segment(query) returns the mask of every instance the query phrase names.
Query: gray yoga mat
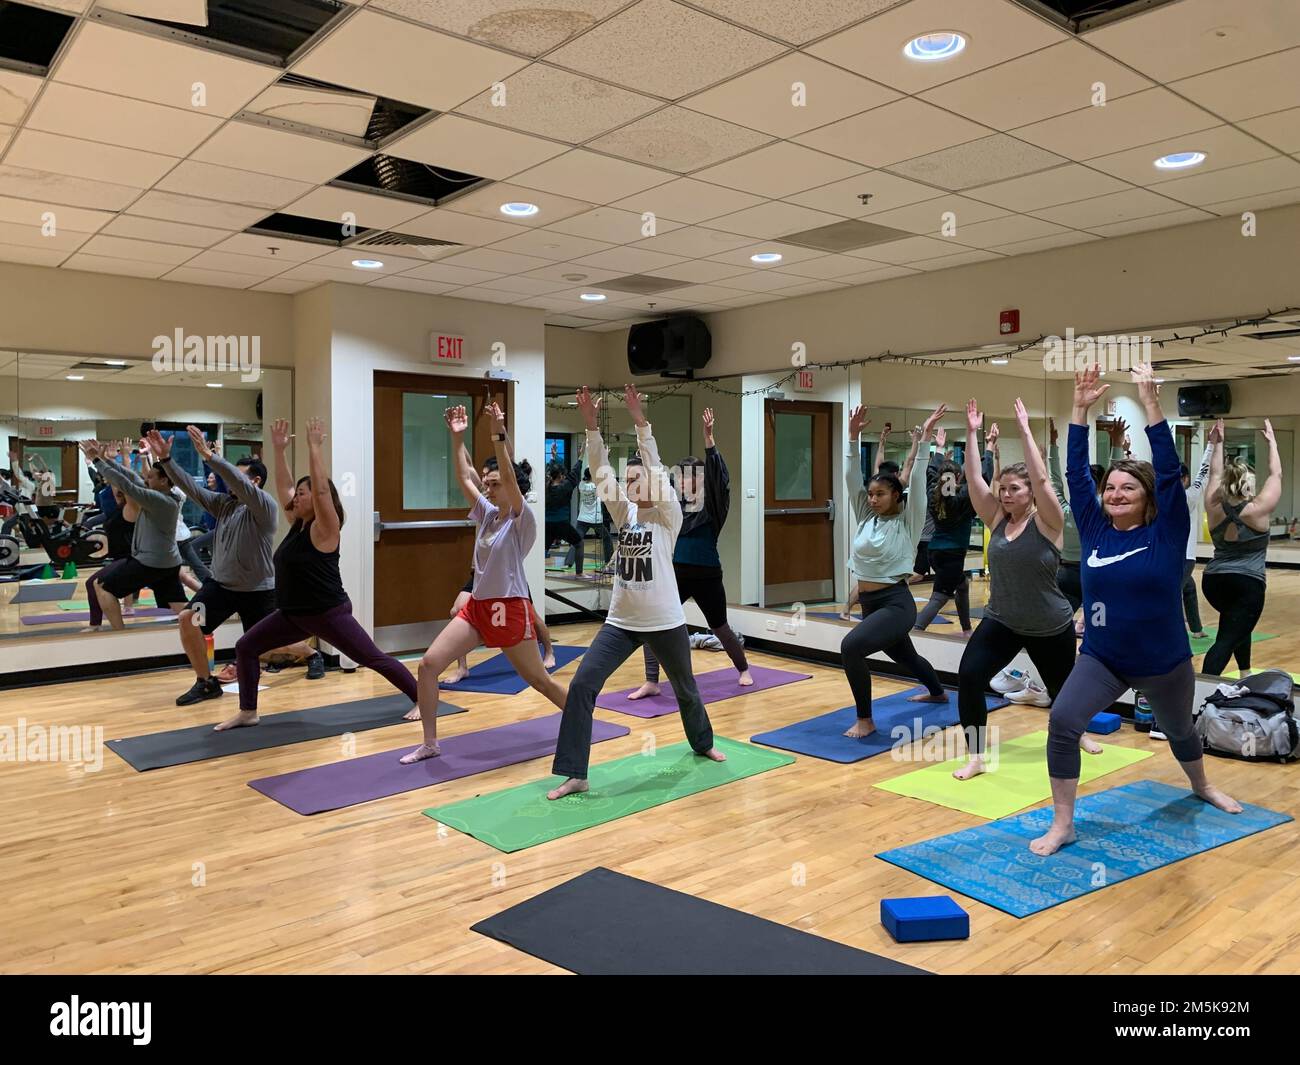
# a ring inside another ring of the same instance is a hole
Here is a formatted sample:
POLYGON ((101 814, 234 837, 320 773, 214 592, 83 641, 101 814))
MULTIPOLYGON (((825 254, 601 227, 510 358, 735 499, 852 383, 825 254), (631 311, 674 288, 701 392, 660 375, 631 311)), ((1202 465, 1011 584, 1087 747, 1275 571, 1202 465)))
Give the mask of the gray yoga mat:
MULTIPOLYGON (((213 709, 213 723, 176 730, 107 741, 106 746, 139 772, 267 749, 405 723, 416 736, 419 723, 403 721, 412 703, 401 693, 262 716, 259 725, 218 732, 212 731, 215 721, 234 715, 238 708, 235 700, 214 700, 209 704, 213 709)), ((466 712, 465 708, 439 700, 439 717, 466 712)))
POLYGON ((10 600, 10 604, 21 604, 37 602, 59 601, 73 595, 77 586, 76 582, 41 584, 25 584, 21 586, 19 592, 10 600))

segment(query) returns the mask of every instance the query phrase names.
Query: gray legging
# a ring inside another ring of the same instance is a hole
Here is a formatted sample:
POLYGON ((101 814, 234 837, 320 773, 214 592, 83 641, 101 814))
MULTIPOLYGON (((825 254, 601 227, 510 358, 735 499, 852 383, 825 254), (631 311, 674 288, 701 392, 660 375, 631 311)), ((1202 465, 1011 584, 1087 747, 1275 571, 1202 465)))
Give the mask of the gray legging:
POLYGON ((1154 676, 1120 676, 1092 655, 1081 654, 1051 709, 1047 752, 1049 776, 1058 779, 1078 779, 1080 772, 1079 739, 1096 713, 1106 710, 1129 688, 1144 695, 1150 704, 1158 727, 1166 736, 1175 757, 1181 762, 1197 762, 1203 757, 1202 742, 1193 729, 1192 714, 1196 677, 1189 657, 1168 673, 1154 676))
POLYGON ((673 629, 649 631, 630 631, 606 623, 600 628, 583 657, 569 688, 560 728, 552 773, 569 778, 587 779, 595 701, 609 677, 642 645, 648 646, 663 667, 676 695, 684 730, 693 750, 702 755, 713 747, 714 739, 710 722, 692 673, 688 632, 685 623, 673 629))
POLYGON ((200 582, 211 580, 211 571, 198 555, 193 537, 186 540, 177 542, 177 547, 185 564, 192 570, 200 582))

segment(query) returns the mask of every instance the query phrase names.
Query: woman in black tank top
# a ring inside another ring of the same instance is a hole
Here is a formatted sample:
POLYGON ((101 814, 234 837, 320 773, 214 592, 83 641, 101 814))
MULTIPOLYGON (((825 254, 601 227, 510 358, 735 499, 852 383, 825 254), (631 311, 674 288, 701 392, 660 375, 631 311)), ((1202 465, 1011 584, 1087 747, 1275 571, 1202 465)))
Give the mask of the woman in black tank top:
POLYGON ((293 525, 274 555, 277 610, 249 629, 236 645, 240 708, 238 715, 216 726, 217 730, 258 724, 257 693, 261 653, 314 636, 338 649, 341 654, 380 673, 414 703, 417 699, 416 678, 402 663, 380 651, 355 618, 339 572, 339 549, 344 513, 336 487, 328 475, 323 450, 324 432, 320 418, 307 420, 310 475, 293 482, 287 456, 289 425, 283 418, 272 424, 272 442, 276 451, 275 492, 293 525))

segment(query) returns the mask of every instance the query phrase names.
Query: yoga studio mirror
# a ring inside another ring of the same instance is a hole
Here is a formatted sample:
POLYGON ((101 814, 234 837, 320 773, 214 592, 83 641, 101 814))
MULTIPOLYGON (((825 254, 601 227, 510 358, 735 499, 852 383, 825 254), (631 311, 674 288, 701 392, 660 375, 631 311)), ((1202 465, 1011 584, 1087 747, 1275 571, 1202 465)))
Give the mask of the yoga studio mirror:
MULTIPOLYGON (((4 452, 2 571, 0 575, 0 639, 30 641, 37 656, 43 641, 79 640, 78 660, 95 662, 179 654, 175 615, 149 591, 118 602, 119 618, 101 616, 99 602, 92 607, 86 584, 115 559, 130 555, 135 505, 107 478, 101 477, 79 447, 81 440, 99 440, 108 446, 115 463, 139 477, 151 460, 139 450, 142 430, 153 426, 173 439, 173 459, 199 483, 208 485, 209 471, 185 431, 193 424, 233 463, 245 456, 272 458, 263 426, 278 417, 291 417, 291 371, 262 369, 253 380, 237 372, 158 372, 149 358, 121 358, 96 354, 0 351, 0 446, 4 452)), ((198 505, 186 499, 180 509, 176 533, 185 563, 181 575, 187 594, 196 589, 211 558, 207 535, 213 523, 198 505)), ((240 630, 235 620, 215 635, 218 648, 231 646, 240 630)))

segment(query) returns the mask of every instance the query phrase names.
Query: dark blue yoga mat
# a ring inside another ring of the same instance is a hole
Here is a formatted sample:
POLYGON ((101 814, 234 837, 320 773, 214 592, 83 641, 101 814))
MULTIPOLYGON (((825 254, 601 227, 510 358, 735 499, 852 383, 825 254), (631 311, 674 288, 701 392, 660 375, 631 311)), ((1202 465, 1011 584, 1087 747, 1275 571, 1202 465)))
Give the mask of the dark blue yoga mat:
MULTIPOLYGON (((455 684, 441 683, 440 688, 447 691, 504 694, 517 694, 528 688, 528 684, 515 670, 504 653, 498 653, 491 658, 471 667, 468 678, 455 684)), ((553 645, 556 664, 552 672, 573 662, 588 649, 583 646, 553 645)))
MULTIPOLYGON (((853 763, 887 751, 899 743, 908 744, 924 737, 926 731, 958 724, 957 691, 948 689, 948 704, 910 702, 909 697, 926 691, 922 686, 907 691, 873 700, 873 717, 878 731, 863 740, 842 735, 856 721, 856 709, 851 706, 751 737, 751 742, 840 763, 853 763)), ((1008 701, 998 695, 986 694, 986 705, 992 710, 1008 705, 1008 701)))
POLYGON ((878 853, 876 857, 1021 919, 1064 902, 1293 820, 1292 816, 1244 803, 1242 814, 1230 815, 1198 799, 1185 788, 1144 780, 1081 797, 1076 804, 1076 842, 1045 858, 1034 854, 1027 845, 1047 830, 1054 816, 1051 805, 918 843, 878 853))

